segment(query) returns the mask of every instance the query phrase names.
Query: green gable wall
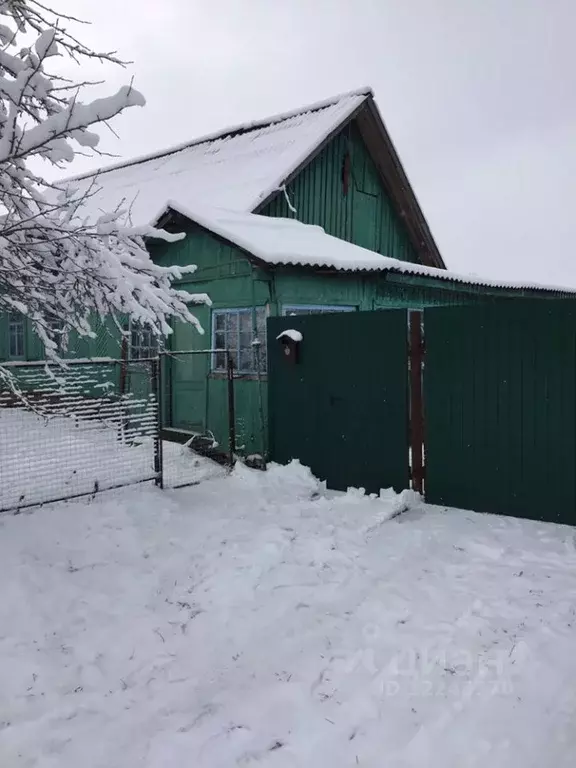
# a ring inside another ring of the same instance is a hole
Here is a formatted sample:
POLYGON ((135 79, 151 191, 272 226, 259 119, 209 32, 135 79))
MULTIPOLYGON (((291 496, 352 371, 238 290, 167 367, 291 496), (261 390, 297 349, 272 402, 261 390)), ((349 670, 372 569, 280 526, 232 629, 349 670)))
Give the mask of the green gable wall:
POLYGON ((418 262, 417 258, 402 221, 393 209, 376 168, 353 121, 325 147, 320 153, 287 187, 287 194, 296 212, 291 211, 285 196, 281 193, 259 212, 265 215, 295 218, 307 224, 320 225, 330 234, 387 256, 405 261, 418 262), (343 175, 347 154, 350 158, 348 190, 345 195, 343 175))

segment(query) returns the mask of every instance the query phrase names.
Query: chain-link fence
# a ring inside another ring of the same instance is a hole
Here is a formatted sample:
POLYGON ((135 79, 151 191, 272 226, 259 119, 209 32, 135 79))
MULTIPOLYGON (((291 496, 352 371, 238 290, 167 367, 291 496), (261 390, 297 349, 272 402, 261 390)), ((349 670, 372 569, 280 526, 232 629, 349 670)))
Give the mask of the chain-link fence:
POLYGON ((45 363, 3 363, 0 384, 0 510, 19 508, 96 492, 106 489, 161 478, 161 446, 158 427, 158 360, 130 360, 70 360, 65 367, 49 366, 45 363))
POLYGON ((225 474, 233 463, 236 449, 234 374, 232 357, 223 349, 163 353, 157 358, 131 360, 106 358, 68 360, 63 367, 40 362, 1 363, 0 368, 0 511, 22 508, 140 482, 154 480, 160 487, 175 488, 190 485, 225 474), (213 372, 213 358, 217 353, 224 362, 224 371, 213 372))

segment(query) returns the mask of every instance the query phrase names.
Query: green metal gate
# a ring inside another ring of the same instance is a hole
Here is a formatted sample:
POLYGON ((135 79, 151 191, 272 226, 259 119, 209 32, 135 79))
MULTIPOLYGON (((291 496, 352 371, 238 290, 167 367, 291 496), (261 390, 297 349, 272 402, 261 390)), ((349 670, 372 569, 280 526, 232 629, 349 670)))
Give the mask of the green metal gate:
POLYGON ((344 313, 269 318, 268 323, 269 422, 271 459, 283 463, 297 457, 332 488, 363 487, 369 492, 377 492, 381 488, 393 487, 398 491, 409 486, 408 437, 408 404, 407 313, 405 309, 360 313, 344 313), (287 329, 299 331, 303 337, 301 343, 281 342, 276 338, 287 329))
POLYGON ((426 464, 426 500, 430 503, 570 524, 576 523, 576 374, 576 310, 572 301, 515 301, 492 305, 425 309, 425 332, 426 358, 424 374, 426 464))

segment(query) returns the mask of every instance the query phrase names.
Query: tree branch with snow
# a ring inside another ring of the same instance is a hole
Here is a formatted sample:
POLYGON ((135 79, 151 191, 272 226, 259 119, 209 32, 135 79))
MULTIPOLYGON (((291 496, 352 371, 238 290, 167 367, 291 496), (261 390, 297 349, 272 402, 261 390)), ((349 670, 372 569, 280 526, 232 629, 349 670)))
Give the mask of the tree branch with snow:
POLYGON ((82 214, 84 202, 98 190, 98 176, 81 196, 68 184, 50 183, 30 162, 34 157, 59 168, 66 168, 80 152, 98 152, 99 135, 95 130, 129 108, 146 104, 144 98, 130 83, 113 95, 88 101, 81 100, 90 84, 81 79, 75 83, 57 74, 57 65, 62 56, 80 63, 87 58, 124 65, 114 52, 94 52, 82 44, 66 27, 79 21, 33 0, 0 0, 0 312, 15 311, 27 316, 43 342, 48 358, 58 362, 70 330, 74 329, 82 336, 93 336, 92 323, 95 317, 113 317, 118 325, 126 316, 151 328, 158 337, 171 333, 170 320, 174 318, 193 323, 202 331, 189 305, 210 302, 207 296, 176 289, 174 284, 196 268, 161 267, 153 263, 145 247, 145 237, 174 241, 185 236, 147 227, 132 227, 127 207, 102 213, 98 219, 88 220, 82 214))

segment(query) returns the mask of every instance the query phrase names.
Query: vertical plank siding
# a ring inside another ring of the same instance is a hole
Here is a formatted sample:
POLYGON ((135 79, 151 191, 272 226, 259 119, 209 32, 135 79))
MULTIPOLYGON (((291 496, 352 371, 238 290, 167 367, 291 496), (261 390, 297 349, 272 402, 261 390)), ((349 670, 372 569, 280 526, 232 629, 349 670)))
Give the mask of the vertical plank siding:
POLYGON ((302 222, 321 226, 331 235, 373 250, 385 255, 407 261, 417 262, 416 254, 411 244, 404 224, 393 208, 389 198, 381 183, 376 167, 369 155, 356 126, 352 123, 332 140, 321 152, 286 188, 291 205, 297 210, 294 214, 283 194, 279 194, 260 212, 265 215, 295 218, 302 222), (349 159, 350 176, 347 191, 343 182, 343 169, 348 155, 349 159))
POLYGON ((526 301, 487 306, 429 309, 425 311, 426 357, 425 377, 426 443, 426 498, 432 503, 571 524, 576 523, 576 310, 572 301, 544 302, 526 301))

